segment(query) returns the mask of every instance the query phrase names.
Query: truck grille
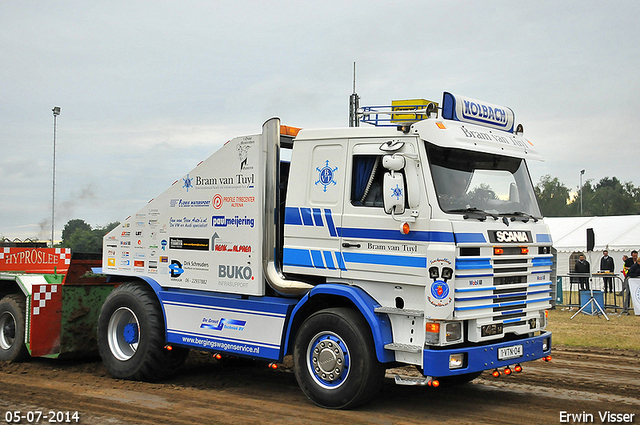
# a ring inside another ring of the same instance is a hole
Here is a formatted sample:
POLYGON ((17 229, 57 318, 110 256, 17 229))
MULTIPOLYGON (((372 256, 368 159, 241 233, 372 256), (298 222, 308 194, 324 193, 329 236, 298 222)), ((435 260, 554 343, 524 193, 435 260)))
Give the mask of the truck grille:
MULTIPOLYGON (((455 304, 454 315, 457 319, 465 320, 478 319, 478 323, 502 322, 505 327, 514 328, 520 325, 525 325, 528 311, 538 316, 539 310, 549 307, 551 298, 551 284, 550 277, 552 265, 552 254, 528 254, 529 250, 522 251, 521 247, 503 247, 501 255, 496 255, 493 246, 461 247, 456 262, 455 304)), ((529 251, 539 252, 537 247, 529 251)))

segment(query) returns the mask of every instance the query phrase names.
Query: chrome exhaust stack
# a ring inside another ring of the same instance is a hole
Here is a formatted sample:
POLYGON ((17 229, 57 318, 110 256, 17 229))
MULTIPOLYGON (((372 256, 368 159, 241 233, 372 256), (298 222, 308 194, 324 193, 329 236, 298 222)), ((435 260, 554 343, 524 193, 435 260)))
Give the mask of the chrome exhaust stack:
POLYGON ((265 227, 263 237, 262 258, 262 264, 265 277, 270 286, 277 292, 284 295, 301 295, 312 289, 313 285, 304 282, 287 279, 280 269, 279 264, 276 258, 278 237, 283 231, 283 224, 278 221, 279 195, 280 149, 280 118, 271 118, 264 123, 262 129, 262 148, 266 155, 264 204, 263 215, 263 222, 265 227))

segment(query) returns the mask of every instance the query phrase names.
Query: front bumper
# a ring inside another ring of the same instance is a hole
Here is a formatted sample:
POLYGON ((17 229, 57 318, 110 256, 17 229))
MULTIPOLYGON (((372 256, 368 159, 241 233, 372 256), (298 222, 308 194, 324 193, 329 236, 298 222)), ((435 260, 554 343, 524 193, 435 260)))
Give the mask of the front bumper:
POLYGON ((423 372, 424 376, 439 377, 453 376, 498 368, 543 358, 551 354, 551 332, 545 331, 540 335, 515 341, 502 342, 488 345, 441 350, 423 350, 423 372), (516 358, 502 360, 498 360, 498 352, 500 348, 514 347, 522 344, 522 355, 516 358), (450 355, 464 353, 467 358, 462 368, 449 369, 449 361, 450 355), (548 338, 548 349, 543 351, 543 341, 548 338))

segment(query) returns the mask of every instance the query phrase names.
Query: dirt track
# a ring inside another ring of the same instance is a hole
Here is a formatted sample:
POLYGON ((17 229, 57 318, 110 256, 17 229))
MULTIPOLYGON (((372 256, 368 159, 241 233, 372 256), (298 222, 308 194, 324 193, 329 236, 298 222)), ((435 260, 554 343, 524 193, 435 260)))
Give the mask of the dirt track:
POLYGON ((158 383, 133 382, 111 379, 98 359, 71 361, 35 359, 19 364, 0 363, 0 424, 6 423, 6 411, 40 412, 48 416, 50 411, 79 411, 80 423, 89 424, 255 424, 263 423, 289 424, 397 424, 434 423, 552 424, 561 423, 561 411, 574 414, 586 413, 593 415, 592 423, 603 423, 598 414, 606 412, 634 414, 633 423, 640 423, 640 352, 629 352, 556 348, 551 363, 540 361, 525 363, 523 373, 496 379, 487 372, 470 384, 452 388, 432 388, 397 386, 392 382, 390 370, 382 391, 370 404, 352 411, 334 411, 318 408, 305 398, 298 388, 293 374, 286 367, 274 371, 261 364, 242 362, 231 363, 214 360, 203 353, 193 352, 176 378, 158 383))

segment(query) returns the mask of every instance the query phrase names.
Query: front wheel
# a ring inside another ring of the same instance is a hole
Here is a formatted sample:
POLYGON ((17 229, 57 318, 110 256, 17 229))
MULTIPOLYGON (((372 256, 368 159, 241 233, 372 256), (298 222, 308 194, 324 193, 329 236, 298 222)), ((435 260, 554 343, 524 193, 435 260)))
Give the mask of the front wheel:
POLYGON ((384 376, 385 368, 376 358, 373 341, 369 327, 363 317, 356 311, 346 308, 332 308, 317 312, 305 320, 296 337, 294 349, 294 372, 299 385, 308 398, 321 407, 336 409, 348 409, 364 403, 372 398, 380 389, 384 376))
POLYGON ((153 381, 165 378, 184 362, 190 350, 175 346, 172 351, 165 350, 164 329, 164 320, 160 304, 155 295, 148 287, 134 283, 126 283, 115 289, 106 299, 100 314, 98 326, 98 345, 103 362, 109 373, 115 378, 153 381))
POLYGON ((17 362, 28 357, 29 355, 25 342, 25 311, 26 305, 24 296, 20 294, 12 294, 4 296, 0 301, 0 361, 6 361, 17 362))

